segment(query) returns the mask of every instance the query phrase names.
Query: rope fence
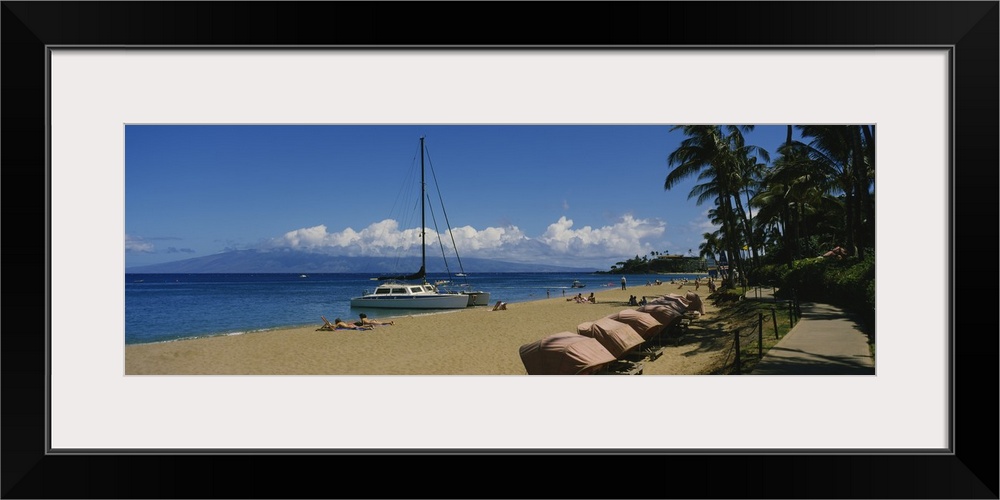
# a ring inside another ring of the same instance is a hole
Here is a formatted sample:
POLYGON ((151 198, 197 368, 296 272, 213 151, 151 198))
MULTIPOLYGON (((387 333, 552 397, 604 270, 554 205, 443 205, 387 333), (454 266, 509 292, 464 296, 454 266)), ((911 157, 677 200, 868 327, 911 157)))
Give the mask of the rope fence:
MULTIPOLYGON (((790 330, 801 317, 801 310, 793 292, 792 300, 774 301, 768 315, 764 312, 758 312, 756 320, 741 325, 733 331, 733 341, 731 354, 732 374, 742 374, 745 357, 756 355, 757 362, 763 358, 765 345, 765 335, 772 336, 776 343, 780 338, 778 323, 779 315, 787 315, 790 330)), ((730 357, 726 358, 726 366, 730 365, 730 357)))

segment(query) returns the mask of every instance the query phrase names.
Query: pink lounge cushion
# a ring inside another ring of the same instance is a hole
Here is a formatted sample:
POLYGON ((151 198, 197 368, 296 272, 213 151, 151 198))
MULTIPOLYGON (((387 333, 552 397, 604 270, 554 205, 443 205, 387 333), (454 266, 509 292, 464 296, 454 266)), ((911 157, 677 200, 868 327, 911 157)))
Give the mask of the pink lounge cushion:
POLYGON ((659 304, 648 304, 637 309, 640 312, 648 313, 658 322, 665 327, 669 327, 681 320, 683 313, 670 306, 659 304))
POLYGON ((690 302, 688 309, 690 311, 697 311, 701 315, 705 315, 705 307, 703 301, 697 293, 692 291, 687 293, 685 298, 690 302))
POLYGON ((646 340, 630 326, 624 323, 605 317, 591 323, 589 329, 583 330, 577 329, 580 335, 594 338, 599 342, 617 359, 642 344, 646 340))
POLYGON ((686 310, 690 306, 690 302, 685 298, 678 295, 668 294, 648 302, 654 304, 662 304, 666 305, 675 304, 679 304, 686 310))
POLYGON ((628 325, 642 337, 647 340, 651 339, 665 327, 650 314, 631 309, 626 309, 607 317, 611 319, 628 325))
POLYGON ((672 310, 676 312, 677 314, 682 315, 688 311, 688 308, 686 304, 676 300, 658 299, 655 301, 649 302, 646 307, 650 306, 654 306, 667 308, 672 310))
POLYGON ((595 339, 570 332, 560 332, 531 343, 522 345, 519 349, 519 353, 528 375, 572 375, 593 373, 616 358, 599 342, 595 339))

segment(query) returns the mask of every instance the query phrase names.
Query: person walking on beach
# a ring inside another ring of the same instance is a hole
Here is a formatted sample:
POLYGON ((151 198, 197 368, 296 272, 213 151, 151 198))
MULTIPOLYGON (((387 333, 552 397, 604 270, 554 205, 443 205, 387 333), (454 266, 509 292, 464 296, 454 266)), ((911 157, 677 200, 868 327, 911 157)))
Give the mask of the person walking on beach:
POLYGON ((623 276, 622 275, 621 282, 621 288, 622 290, 626 290, 626 278, 623 276))

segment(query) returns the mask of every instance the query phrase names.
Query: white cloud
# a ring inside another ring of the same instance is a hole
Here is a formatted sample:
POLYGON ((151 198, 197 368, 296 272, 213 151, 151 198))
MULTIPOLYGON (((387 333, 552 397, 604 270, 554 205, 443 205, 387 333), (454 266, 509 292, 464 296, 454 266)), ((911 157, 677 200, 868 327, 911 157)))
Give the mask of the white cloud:
POLYGON ((138 237, 134 237, 127 234, 125 236, 125 252, 144 253, 154 253, 154 245, 138 237))
POLYGON ((609 257, 637 253, 646 253, 650 247, 641 240, 662 236, 665 231, 665 222, 645 219, 636 219, 628 213, 613 225, 595 229, 588 226, 573 230, 574 222, 564 216, 549 226, 544 234, 539 239, 555 252, 586 257, 609 257))
POLYGON ((328 235, 325 224, 308 228, 304 228, 292 231, 286 233, 283 238, 286 245, 291 248, 304 248, 309 249, 328 245, 328 235))
MULTIPOLYGON (((573 220, 563 217, 548 227, 544 234, 536 238, 527 237, 517 226, 490 227, 480 230, 467 226, 453 228, 451 236, 446 232, 438 235, 428 230, 427 241, 429 246, 438 246, 438 236, 450 255, 452 236, 461 256, 527 262, 541 262, 565 265, 598 265, 603 267, 607 261, 638 254, 643 255, 655 249, 647 240, 664 235, 666 224, 660 220, 640 219, 628 214, 612 225, 596 228, 589 226, 575 229, 573 220)), ((397 221, 387 219, 371 225, 359 231, 349 228, 339 232, 330 233, 325 225, 298 229, 267 242, 267 248, 291 248, 349 256, 394 256, 401 253, 415 255, 420 247, 420 234, 417 228, 400 230, 397 221)))

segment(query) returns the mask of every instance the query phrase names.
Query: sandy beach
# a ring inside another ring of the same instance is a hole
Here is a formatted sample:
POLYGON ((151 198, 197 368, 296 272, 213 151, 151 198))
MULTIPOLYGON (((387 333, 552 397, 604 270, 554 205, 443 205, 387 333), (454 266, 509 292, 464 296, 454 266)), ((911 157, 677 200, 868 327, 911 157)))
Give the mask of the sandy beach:
MULTIPOLYGON (((328 331, 317 330, 323 323, 318 317, 315 326, 151 344, 125 346, 125 375, 527 375, 519 354, 520 346, 560 332, 576 332, 577 326, 632 307, 626 305, 630 295, 653 297, 696 290, 693 282, 683 286, 667 283, 660 285, 585 289, 584 296, 594 293, 597 304, 585 304, 565 300, 573 294, 508 305, 506 310, 493 311, 491 306, 391 318, 395 324, 379 326, 369 331, 344 330, 328 331)), ((722 362, 729 339, 716 322, 717 310, 707 299, 708 289, 703 285, 696 291, 703 299, 707 313, 692 324, 690 331, 679 345, 666 347, 661 357, 644 363, 643 375, 692 375, 708 373, 722 362)))

